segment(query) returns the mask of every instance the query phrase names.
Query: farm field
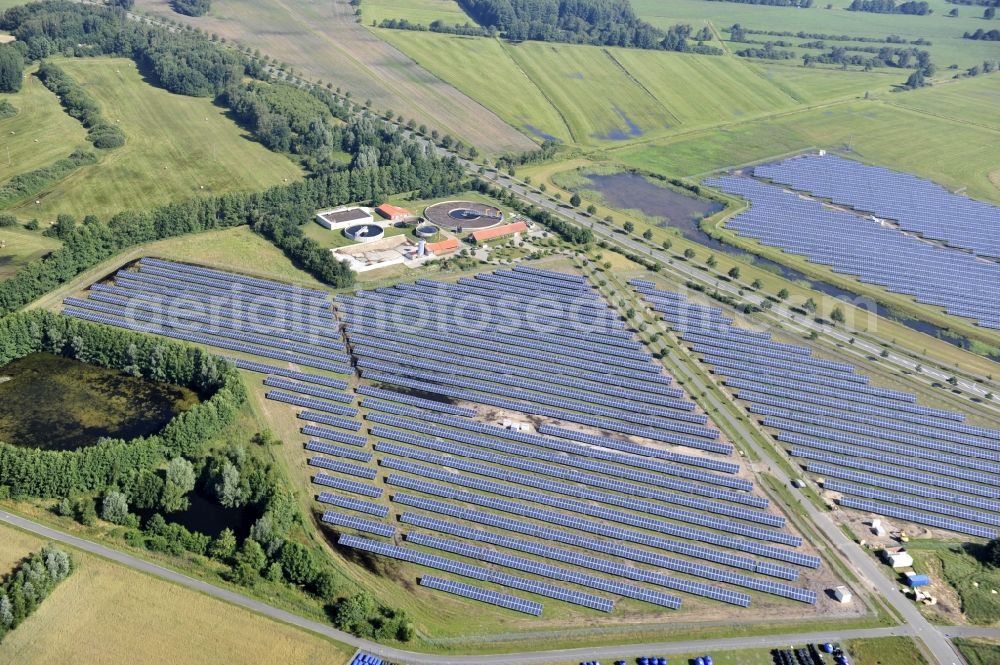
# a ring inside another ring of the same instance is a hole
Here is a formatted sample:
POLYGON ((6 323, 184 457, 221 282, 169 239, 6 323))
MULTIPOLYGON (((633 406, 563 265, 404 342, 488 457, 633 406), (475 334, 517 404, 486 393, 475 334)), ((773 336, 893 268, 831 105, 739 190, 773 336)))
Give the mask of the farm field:
POLYGON ((718 57, 578 45, 530 42, 514 45, 491 39, 379 29, 375 33, 412 57, 421 65, 494 110, 509 123, 534 136, 582 144, 604 144, 634 140, 666 134, 674 130, 707 126, 792 109, 798 106, 888 90, 894 80, 884 74, 757 64, 732 57, 718 57), (465 67, 455 68, 453 62, 467 63, 465 67), (594 95, 594 90, 607 91, 607 95, 594 95))
POLYGON ((426 26, 430 25, 434 20, 439 20, 449 25, 470 23, 474 24, 470 17, 461 9, 455 0, 372 0, 361 5, 363 18, 366 24, 375 21, 379 22, 385 19, 403 19, 426 26))
POLYGON ((954 189, 966 187, 969 196, 1000 203, 1000 187, 990 180, 990 174, 1000 170, 994 146, 999 137, 996 131, 931 116, 874 101, 859 101, 767 119, 625 148, 611 152, 614 157, 628 165, 674 176, 695 177, 727 167, 769 159, 782 154, 817 147, 836 149, 849 148, 855 158, 913 173, 954 189))
MULTIPOLYGON (((826 9, 826 3, 816 3, 809 9, 752 5, 729 2, 711 2, 704 0, 672 0, 668 3, 660 0, 634 0, 632 4, 637 14, 654 25, 665 28, 680 22, 690 23, 696 29, 707 21, 728 40, 726 29, 736 22, 749 29, 818 33, 881 38, 896 34, 910 40, 921 38, 930 40, 932 45, 927 47, 939 69, 939 76, 949 76, 942 69, 954 63, 963 69, 996 57, 996 47, 989 42, 964 40, 962 34, 985 26, 981 7, 948 4, 945 0, 928 0, 934 14, 924 16, 851 12, 845 10, 851 0, 834 0, 832 9, 826 9), (949 10, 958 7, 959 18, 946 17, 949 10)), ((752 40, 765 41, 771 38, 765 35, 749 35, 752 40)), ((737 48, 736 44, 728 43, 729 48, 737 48)), ((809 49, 814 54, 820 50, 809 49)))
POLYGON ((21 90, 16 93, 0 94, 0 100, 8 100, 18 111, 17 115, 0 120, 0 136, 4 136, 0 154, 0 183, 5 182, 11 177, 46 166, 59 159, 66 158, 76 147, 93 148, 85 140, 86 132, 79 122, 64 112, 57 97, 31 74, 24 80, 21 90))
MULTIPOLYGON (((78 568, 21 626, 6 636, 0 654, 0 665, 39 665, 56 662, 71 662, 83 665, 130 663, 217 663, 221 662, 264 663, 282 662, 306 665, 344 665, 351 653, 343 646, 223 602, 78 551, 70 551, 78 568)), ((0 564, 4 573, 24 555, 41 547, 46 541, 6 526, 0 526, 0 564)))
POLYGON ((942 116, 969 124, 984 125, 1000 131, 1000 115, 996 112, 1000 104, 1000 76, 979 76, 919 90, 895 97, 891 101, 900 106, 917 110, 930 114, 942 116))
POLYGON ((263 1, 215 0, 211 14, 200 18, 185 17, 173 12, 168 0, 139 0, 136 10, 193 25, 231 40, 250 44, 280 62, 286 62, 304 77, 331 82, 348 90, 358 100, 372 99, 373 108, 411 115, 419 122, 459 138, 486 153, 529 150, 536 144, 475 101, 415 63, 408 57, 374 35, 358 22, 347 0, 317 3, 306 0, 263 1))
POLYGON ((429 71, 447 81, 466 94, 492 108, 503 120, 529 134, 533 133, 540 139, 552 137, 564 142, 572 142, 570 131, 559 110, 536 83, 511 59, 507 48, 499 40, 383 29, 375 31, 378 37, 394 45, 429 71), (452 65, 458 60, 467 66, 457 68, 452 65))
POLYGON ((10 278, 27 263, 57 248, 60 244, 58 240, 42 236, 40 232, 32 232, 16 228, 0 228, 0 241, 6 246, 0 250, 0 281, 10 278))
POLYGON ((40 204, 28 201, 10 209, 20 218, 38 217, 42 221, 51 221, 60 213, 107 216, 126 208, 154 206, 204 193, 212 194, 241 189, 257 190, 302 176, 302 170, 287 157, 272 152, 248 138, 243 130, 226 117, 224 110, 206 99, 175 95, 146 83, 132 60, 112 58, 66 59, 58 63, 101 104, 103 114, 112 122, 118 122, 127 135, 126 145, 104 154, 98 164, 81 169, 38 196, 40 204))

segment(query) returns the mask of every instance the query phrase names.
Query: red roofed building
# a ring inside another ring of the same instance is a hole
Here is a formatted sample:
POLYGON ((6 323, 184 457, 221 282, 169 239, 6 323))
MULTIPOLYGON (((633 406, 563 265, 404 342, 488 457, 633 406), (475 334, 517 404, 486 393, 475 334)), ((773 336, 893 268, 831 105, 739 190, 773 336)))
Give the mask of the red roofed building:
POLYGON ((409 210, 389 204, 385 203, 378 206, 375 210, 383 217, 393 222, 401 222, 414 215, 409 210))
POLYGON ((517 222, 508 225, 477 231, 472 233, 472 238, 478 244, 493 239, 510 235, 524 232, 528 230, 527 225, 523 222, 517 222))
POLYGON ((445 240, 434 243, 427 243, 425 246, 426 251, 438 256, 458 249, 460 245, 458 238, 450 238, 445 240))

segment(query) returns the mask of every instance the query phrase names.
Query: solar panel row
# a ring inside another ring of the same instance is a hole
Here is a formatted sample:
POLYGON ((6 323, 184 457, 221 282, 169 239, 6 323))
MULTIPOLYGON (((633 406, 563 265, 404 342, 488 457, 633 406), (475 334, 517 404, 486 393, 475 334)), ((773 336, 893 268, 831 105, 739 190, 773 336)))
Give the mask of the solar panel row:
POLYGON ((435 555, 427 554, 410 549, 352 536, 342 533, 338 540, 339 545, 349 547, 432 568, 537 594, 605 612, 612 612, 614 605, 613 601, 589 594, 563 588, 543 582, 513 576, 477 566, 473 566, 435 555))
POLYGON ((420 585, 498 606, 536 616, 540 615, 543 608, 542 604, 532 601, 525 600, 506 594, 484 589, 463 583, 442 579, 427 575, 422 575, 419 581, 420 585))
POLYGON ((788 567, 702 546, 698 544, 665 539, 635 531, 558 513, 527 508, 508 502, 495 503, 489 507, 508 513, 530 518, 531 522, 522 521, 453 504, 396 492, 391 497, 393 502, 427 511, 460 519, 610 554, 620 554, 632 560, 650 563, 665 568, 721 581, 710 568, 701 568, 698 564, 632 548, 614 549, 623 542, 630 542, 677 554, 789 580, 797 579, 798 571, 788 567), (551 528, 541 524, 553 524, 576 530, 607 537, 612 540, 599 540, 575 533, 551 528))

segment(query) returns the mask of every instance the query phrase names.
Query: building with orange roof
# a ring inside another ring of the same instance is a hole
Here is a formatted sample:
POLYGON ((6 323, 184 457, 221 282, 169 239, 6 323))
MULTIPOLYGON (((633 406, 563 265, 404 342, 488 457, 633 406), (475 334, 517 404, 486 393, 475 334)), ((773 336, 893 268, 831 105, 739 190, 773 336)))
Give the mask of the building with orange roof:
POLYGON ((376 211, 383 217, 393 222, 401 222, 413 216, 411 212, 407 209, 392 205, 387 203, 383 203, 376 208, 376 211))
POLYGON ((490 240, 510 235, 522 233, 528 230, 526 223, 522 222, 517 222, 511 224, 478 231, 472 233, 473 240, 478 244, 490 240))
POLYGON ((426 251, 435 255, 439 256, 443 254, 455 251, 459 248, 460 244, 459 240, 456 238, 450 238, 445 240, 434 243, 428 243, 424 246, 426 251))

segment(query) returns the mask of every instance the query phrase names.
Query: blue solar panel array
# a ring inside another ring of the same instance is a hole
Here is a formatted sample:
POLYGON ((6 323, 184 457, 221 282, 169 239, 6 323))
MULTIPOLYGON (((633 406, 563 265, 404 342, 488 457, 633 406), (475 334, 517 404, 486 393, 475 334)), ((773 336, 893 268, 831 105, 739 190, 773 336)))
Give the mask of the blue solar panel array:
POLYGON ((428 575, 422 575, 418 583, 423 586, 513 610, 536 616, 541 614, 543 607, 541 603, 522 599, 506 594, 473 586, 468 584, 454 581, 446 580, 428 575))
POLYGON ((314 440, 310 440, 304 446, 307 451, 321 453, 338 457, 342 457, 367 463, 372 460, 373 455, 369 452, 352 448, 347 448, 314 440))
POLYGON ((367 484, 333 476, 323 473, 318 473, 313 476, 312 481, 316 484, 357 494, 373 498, 379 498, 383 493, 383 489, 367 484))
POLYGON ((278 388, 325 399, 346 403, 350 403, 354 401, 354 397, 347 393, 317 387, 291 381, 281 377, 269 376, 264 381, 264 385, 270 387, 278 388))
MULTIPOLYGON (((383 466, 469 487, 496 489, 495 484, 467 477, 450 474, 441 468, 451 468, 546 491, 665 517, 671 519, 756 538, 796 546, 801 544, 801 539, 791 535, 685 511, 664 507, 627 496, 620 496, 551 481, 528 474, 514 473, 491 466, 450 457, 440 456, 380 441, 376 446, 375 451, 434 464, 436 469, 388 458, 380 460, 383 466)), ((633 491, 639 496, 701 508, 707 511, 725 514, 759 523, 770 517, 765 514, 657 491, 598 476, 581 475, 579 482, 588 486, 606 487, 623 492, 633 491)), ((554 501, 567 506, 578 506, 578 502, 569 502, 515 487, 508 487, 503 494, 516 498, 549 504, 554 501)), ((513 464, 517 467, 563 477, 563 473, 553 467, 528 462, 513 464)), ((494 462, 503 463, 499 456, 483 454, 494 462)), ((468 454, 467 450, 448 450, 457 454, 468 454)), ((445 443, 451 449, 458 448, 445 443)))
POLYGON ((295 395, 275 390, 265 392, 266 399, 277 401, 339 415, 354 416, 359 412, 357 408, 335 404, 312 398, 295 395))
POLYGON ((467 564, 443 557, 367 539, 343 534, 338 539, 339 545, 353 548, 435 569, 540 595, 605 612, 612 612, 615 603, 608 599, 534 580, 517 577, 482 567, 467 564))
MULTIPOLYGON (((532 519, 532 522, 522 522, 498 515, 397 492, 392 495, 392 502, 427 511, 569 544, 578 544, 586 549, 614 554, 619 552, 609 550, 610 545, 630 542, 673 553, 789 580, 796 580, 799 572, 788 567, 691 543, 666 539, 641 532, 551 511, 544 511, 501 499, 486 499, 482 504, 492 509, 532 519), (598 541, 569 532, 562 532, 539 524, 552 524, 610 538, 612 541, 598 541)), ((694 568, 674 567, 685 563, 665 556, 654 561, 657 565, 682 572, 697 574, 694 568)), ((647 561, 646 556, 659 557, 646 551, 628 549, 631 559, 638 561, 647 561)))
POLYGON ((445 403, 401 393, 381 389, 370 386, 358 386, 356 390, 360 394, 370 396, 379 399, 373 400, 362 400, 361 404, 362 408, 373 408, 371 404, 384 400, 400 403, 458 416, 474 417, 477 413, 474 409, 459 407, 445 403))
POLYGON ((338 507, 384 518, 388 515, 389 509, 386 505, 371 503, 354 497, 337 495, 326 492, 322 492, 317 496, 317 500, 325 504, 333 505, 338 507))
MULTIPOLYGON (((815 602, 815 593, 785 584, 757 578, 657 554, 645 550, 629 547, 610 541, 595 540, 563 531, 537 526, 503 517, 474 511, 468 511, 461 514, 474 522, 485 523, 506 530, 573 545, 582 549, 613 555, 618 559, 626 559, 718 582, 724 582, 751 589, 807 602, 815 602)), ((399 517, 403 523, 457 536, 478 542, 485 542, 515 550, 578 565, 615 574, 624 569, 630 578, 661 584, 658 574, 627 567, 596 557, 553 547, 543 543, 510 537, 416 513, 404 513, 399 517), (642 580, 646 574, 657 576, 642 580)), ((673 579, 662 584, 684 592, 745 606, 750 598, 744 594, 736 594, 720 588, 673 579), (678 581, 684 583, 684 587, 671 585, 678 581)))
POLYGON ((325 523, 337 526, 353 528, 359 531, 370 533, 385 537, 392 537, 395 533, 395 528, 391 525, 331 511, 325 511, 320 519, 325 523))
POLYGON ((301 433, 308 436, 313 436, 332 441, 362 447, 367 444, 367 439, 365 436, 345 433, 313 425, 307 425, 301 429, 301 433))
POLYGON ((952 193, 936 183, 908 174, 831 155, 800 157, 754 168, 754 175, 771 180, 843 205, 897 221, 902 229, 957 247, 971 250, 981 256, 1000 258, 1000 236, 996 233, 1000 225, 1000 208, 989 204, 952 193))
MULTIPOLYGON (((818 557, 760 543, 671 524, 616 510, 550 498, 537 502, 542 505, 601 519, 601 523, 614 522, 736 550, 768 558, 813 568, 820 566, 818 557)), ((397 474, 390 474, 386 480, 389 484, 441 497, 460 500, 468 503, 502 510, 560 524, 565 523, 565 514, 530 507, 520 503, 486 496, 397 474)), ((488 481, 468 482, 499 495, 510 495, 509 486, 503 483, 495 483, 488 481)))
MULTIPOLYGON (((920 406, 913 394, 867 385, 867 377, 855 374, 853 366, 823 367, 821 373, 803 374, 813 367, 778 366, 755 351, 755 344, 766 342, 770 337, 746 338, 743 358, 731 358, 717 351, 713 337, 725 344, 738 336, 734 326, 717 326, 698 335, 697 343, 684 333, 685 340, 748 405, 748 412, 760 416, 762 425, 776 431, 775 439, 789 445, 791 455, 805 459, 807 471, 827 477, 824 488, 842 493, 841 505, 970 535, 992 538, 1000 521, 1000 431, 963 424, 963 414, 920 406)), ((639 285, 638 290, 645 295, 658 292, 651 286, 639 285)))
POLYGON ((408 542, 428 548, 447 552, 468 558, 564 582, 568 582, 673 609, 679 608, 682 600, 678 597, 611 579, 599 577, 529 559, 509 555, 493 550, 414 532, 405 534, 408 542))
MULTIPOLYGON (((1000 263, 982 260, 969 251, 928 242, 889 223, 830 208, 819 201, 805 199, 780 187, 742 176, 726 176, 704 181, 728 193, 740 195, 751 202, 751 208, 727 222, 727 227, 738 234, 831 267, 834 271, 855 276, 862 282, 881 286, 892 292, 912 296, 918 302, 942 307, 951 314, 973 319, 983 327, 1000 329, 1000 263)), ((955 231, 962 227, 947 215, 935 217, 952 231, 940 233, 918 223, 912 229, 917 233, 930 232, 932 237, 950 236, 975 247, 975 251, 998 253, 1000 223, 994 221, 980 228, 982 242, 973 242, 973 236, 955 231)), ((924 203, 903 196, 910 213, 921 210, 924 203)))

